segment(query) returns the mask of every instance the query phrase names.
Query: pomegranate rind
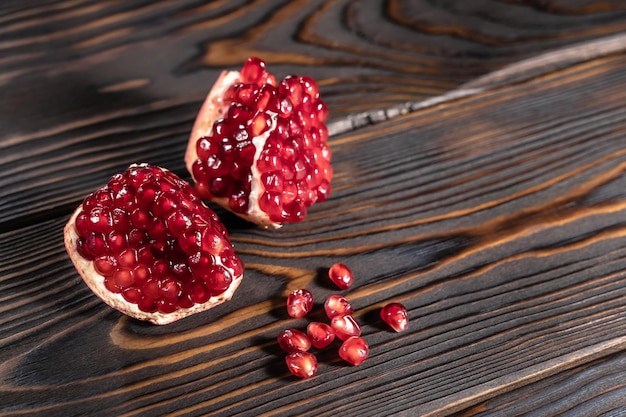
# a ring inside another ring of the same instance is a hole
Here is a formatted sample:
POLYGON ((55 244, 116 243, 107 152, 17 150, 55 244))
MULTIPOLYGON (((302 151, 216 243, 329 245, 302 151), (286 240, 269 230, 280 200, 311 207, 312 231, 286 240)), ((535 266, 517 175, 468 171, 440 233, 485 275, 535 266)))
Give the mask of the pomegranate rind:
MULTIPOLYGON (((198 113, 190 134, 184 160, 187 170, 195 181, 192 168, 193 164, 198 158, 196 144, 199 139, 209 134, 214 123, 227 112, 228 106, 224 104, 222 98, 230 86, 240 82, 240 71, 223 71, 220 75, 207 95, 198 113)), ((259 179, 260 175, 256 169, 256 163, 251 168, 253 174, 249 202, 249 207, 247 213, 235 213, 240 217, 250 222, 255 223, 263 227, 280 228, 282 224, 270 220, 269 215, 259 208, 258 198, 264 189, 259 179)), ((258 160, 259 156, 272 129, 270 129, 265 133, 252 139, 256 150, 254 161, 258 160)), ((214 197, 211 201, 230 211, 228 197, 214 197)), ((276 116, 273 116, 271 123, 275 124, 276 116)))
POLYGON ((73 213, 64 228, 64 242, 67 253, 79 275, 92 292, 108 305, 126 315, 139 320, 150 322, 157 325, 165 325, 194 314, 208 310, 231 299, 242 280, 243 274, 235 275, 231 268, 221 265, 232 273, 233 278, 231 284, 221 295, 211 297, 206 303, 196 304, 189 308, 181 308, 171 313, 153 312, 145 312, 140 310, 136 304, 126 301, 121 294, 111 293, 104 285, 104 277, 95 270, 93 262, 82 257, 76 249, 79 236, 76 231, 75 224, 76 218, 82 210, 82 203, 73 213))

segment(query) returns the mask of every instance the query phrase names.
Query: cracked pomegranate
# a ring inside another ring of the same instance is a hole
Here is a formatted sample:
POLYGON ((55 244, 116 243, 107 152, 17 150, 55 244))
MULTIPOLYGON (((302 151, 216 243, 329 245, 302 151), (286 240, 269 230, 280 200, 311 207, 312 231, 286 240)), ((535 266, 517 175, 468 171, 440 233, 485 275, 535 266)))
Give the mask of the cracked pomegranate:
POLYGON ((404 305, 397 303, 390 303, 382 307, 380 314, 383 321, 385 322, 393 329, 397 332, 401 332, 408 329, 408 324, 409 320, 407 311, 404 305))
POLYGON ((348 362, 353 365, 360 365, 369 355, 369 346, 363 338, 356 336, 352 336, 344 341, 339 350, 339 356, 344 360, 348 362))
POLYGON ((282 350, 289 353, 300 351, 304 352, 309 350, 311 346, 312 342, 306 334, 299 330, 295 329, 286 329, 281 332, 277 337, 278 343, 282 350))
POLYGON ((294 318, 301 318, 305 316, 312 310, 314 302, 312 293, 306 289, 297 289, 299 290, 292 291, 287 298, 287 311, 289 315, 294 318))
POLYGON ((130 166, 127 170, 112 177, 106 185, 89 195, 72 215, 65 228, 65 246, 70 257, 80 275, 93 292, 111 306, 132 317, 158 324, 166 324, 191 314, 206 310, 231 298, 242 279, 243 265, 229 241, 227 232, 215 213, 204 205, 191 186, 171 172, 159 167, 143 164, 130 166))
POLYGON ((344 264, 340 263, 334 263, 328 271, 328 275, 331 281, 340 289, 345 290, 352 286, 354 281, 354 277, 352 272, 349 267, 344 264))
POLYGON ((254 57, 248 59, 241 71, 223 72, 209 93, 196 119, 190 136, 185 159, 187 168, 194 178, 195 186, 201 197, 212 200, 238 215, 259 225, 279 227, 286 222, 297 222, 304 219, 310 206, 327 199, 331 189, 331 152, 327 144, 328 132, 325 123, 328 113, 326 105, 320 98, 318 87, 314 80, 305 76, 288 76, 277 83, 273 74, 267 72, 263 61, 254 57))
POLYGON ((286 356, 285 361, 290 372, 294 375, 301 378, 309 378, 315 375, 317 371, 317 359, 315 355, 309 352, 293 352, 286 356))

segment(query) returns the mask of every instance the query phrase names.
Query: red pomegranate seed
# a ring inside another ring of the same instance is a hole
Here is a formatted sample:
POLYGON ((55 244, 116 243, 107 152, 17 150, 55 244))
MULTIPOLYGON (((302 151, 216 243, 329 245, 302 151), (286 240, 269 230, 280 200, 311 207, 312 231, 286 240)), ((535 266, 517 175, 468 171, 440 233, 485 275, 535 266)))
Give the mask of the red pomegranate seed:
POLYGON ((360 336, 361 330, 359 325, 354 318, 350 315, 344 315, 342 316, 336 316, 332 318, 331 322, 331 326, 334 330, 337 337, 341 340, 345 340, 353 336, 360 336))
POLYGON ((363 338, 356 336, 352 336, 344 341, 339 350, 339 356, 344 360, 348 362, 353 365, 360 365, 368 357, 369 353, 369 346, 363 338))
POLYGON ((335 330, 329 325, 325 323, 317 322, 311 322, 307 327, 307 334, 313 347, 318 349, 322 349, 328 346, 334 340, 335 336, 335 330))
POLYGON ((204 205, 192 187, 170 171, 145 164, 133 165, 123 172, 113 176, 106 185, 85 198, 68 223, 65 230, 65 242, 68 253, 83 278, 105 302, 130 316, 160 324, 165 324, 190 314, 205 310, 230 298, 239 284, 243 270, 242 262, 234 252, 226 231, 214 212, 204 205), (152 315, 157 311, 163 314, 152 315))
POLYGON ((314 302, 312 293, 308 290, 304 289, 300 289, 294 291, 290 293, 287 299, 287 311, 289 315, 294 318, 299 318, 303 317, 310 312, 313 307, 313 302, 314 302))
POLYGON ((334 263, 328 271, 328 275, 331 281, 339 288, 343 290, 347 289, 353 285, 354 279, 352 271, 343 263, 334 263))
POLYGON ((277 337, 278 343, 282 350, 288 353, 296 352, 298 351, 302 352, 307 351, 310 349, 312 342, 306 334, 296 329, 286 329, 281 332, 277 337))
POLYGON ((380 312, 380 317, 393 329, 397 332, 401 332, 407 330, 408 328, 409 317, 405 306, 399 303, 389 303, 382 308, 380 312))
POLYGON ((336 316, 347 315, 351 315, 354 311, 352 307, 346 298, 340 295, 330 295, 326 300, 324 306, 325 311, 328 318, 331 319, 336 316))
POLYGON ((294 375, 301 378, 309 378, 315 375, 317 371, 317 360, 316 356, 309 352, 293 352, 286 356, 285 361, 290 372, 294 375))

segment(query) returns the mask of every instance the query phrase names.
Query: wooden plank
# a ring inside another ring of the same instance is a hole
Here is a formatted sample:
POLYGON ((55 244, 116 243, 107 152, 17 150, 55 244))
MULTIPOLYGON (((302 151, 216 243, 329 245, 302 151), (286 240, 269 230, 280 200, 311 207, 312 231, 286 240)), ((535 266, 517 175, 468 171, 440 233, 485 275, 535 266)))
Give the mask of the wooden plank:
MULTIPOLYGON (((260 230, 224 215, 235 245, 247 265, 245 280, 232 302, 164 328, 131 321, 97 301, 78 279, 61 245, 64 216, 2 233, 0 240, 0 320, 2 324, 0 359, 0 415, 197 415, 217 412, 227 415, 380 415, 384 414, 443 415, 459 412, 542 379, 576 369, 626 348, 626 277, 623 264, 626 253, 626 156, 625 55, 615 54, 511 85, 504 85, 334 137, 331 144, 335 153, 335 188, 331 200, 314 207, 308 220, 276 231, 260 230), (348 294, 371 348, 371 357, 358 368, 343 365, 332 348, 319 354, 319 375, 310 380, 296 380, 287 373, 274 338, 282 328, 306 326, 306 321, 286 318, 283 298, 290 289, 307 286, 320 301, 333 292, 322 277, 324 269, 337 260, 352 266, 358 283, 348 294), (412 320, 410 332, 390 333, 377 318, 378 307, 389 301, 405 302, 412 320)), ((611 387, 621 389, 617 379, 611 387)))

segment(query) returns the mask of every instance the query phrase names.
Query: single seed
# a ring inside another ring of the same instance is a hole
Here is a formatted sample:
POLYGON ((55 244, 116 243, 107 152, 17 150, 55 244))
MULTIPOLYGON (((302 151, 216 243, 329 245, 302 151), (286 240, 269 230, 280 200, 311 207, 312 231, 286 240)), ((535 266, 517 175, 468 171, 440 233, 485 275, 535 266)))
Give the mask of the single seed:
POLYGON ((334 263, 328 271, 328 275, 331 281, 339 288, 343 290, 347 289, 353 285, 354 279, 353 274, 349 267, 342 263, 334 263))

